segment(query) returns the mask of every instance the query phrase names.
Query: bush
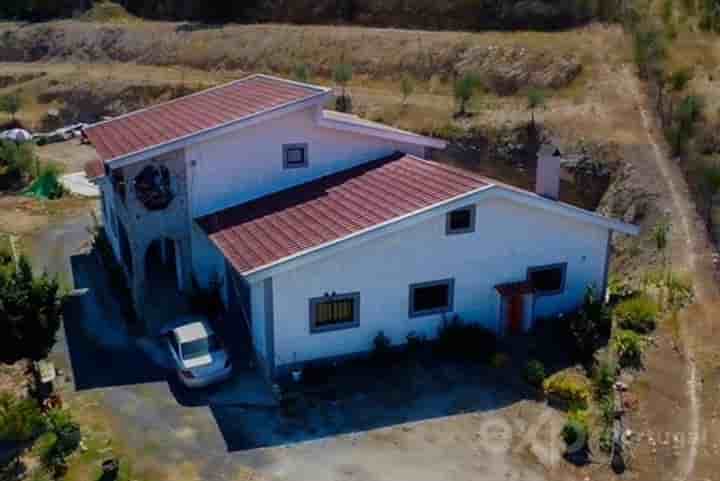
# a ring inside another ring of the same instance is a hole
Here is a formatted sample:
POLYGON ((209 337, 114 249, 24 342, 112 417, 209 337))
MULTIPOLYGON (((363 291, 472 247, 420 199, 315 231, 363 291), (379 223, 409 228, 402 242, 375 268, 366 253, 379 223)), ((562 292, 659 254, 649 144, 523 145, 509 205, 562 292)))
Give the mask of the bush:
POLYGON ((391 341, 389 337, 385 335, 383 331, 379 331, 373 340, 373 344, 372 357, 377 360, 386 360, 390 356, 391 350, 391 341))
POLYGON ((35 400, 29 399, 19 399, 9 394, 5 393, 0 396, 0 440, 7 441, 26 441, 32 438, 39 433, 43 426, 43 420, 40 408, 35 400))
POLYGON ((692 281, 689 277, 675 273, 671 273, 666 280, 666 285, 668 297, 668 304, 671 309, 679 310, 691 303, 694 297, 694 293, 692 281))
POLYGON ((44 456, 41 458, 45 466, 56 471, 62 470, 65 465, 65 459, 79 447, 81 439, 81 434, 79 425, 74 421, 68 411, 60 409, 52 409, 46 415, 45 422, 48 433, 52 433, 55 437, 54 443, 49 443, 44 450, 44 456))
POLYGON ((586 362, 590 360, 603 339, 609 337, 611 328, 611 318, 609 308, 596 293, 593 288, 587 288, 583 306, 575 313, 570 316, 569 321, 569 329, 574 342, 575 354, 582 362, 586 362))
POLYGON ((596 394, 599 397, 603 397, 609 395, 612 391, 617 378, 617 367, 614 362, 607 360, 602 360, 597 363, 593 372, 593 382, 596 394))
POLYGON ((547 376, 543 363, 537 360, 532 360, 527 363, 525 370, 525 378, 527 382, 533 386, 538 387, 542 386, 543 382, 547 376))
POLYGON ((617 355, 618 361, 621 367, 631 367, 638 368, 642 367, 642 357, 645 345, 645 340, 641 335, 633 331, 627 330, 618 330, 615 334, 613 342, 613 347, 617 355))
POLYGON ((478 324, 463 323, 460 318, 457 317, 444 323, 440 328, 438 334, 437 346, 440 354, 446 357, 457 360, 488 361, 497 350, 497 338, 495 333, 478 324))
POLYGON ((586 409, 591 398, 591 392, 589 382, 584 376, 574 373, 560 372, 546 379, 542 384, 545 395, 549 397, 553 401, 558 401, 565 405, 563 406, 570 410, 586 409))
POLYGON ((498 369, 502 368, 508 365, 510 361, 510 358, 508 354, 501 352, 496 352, 490 357, 490 361, 489 363, 491 367, 498 369))
POLYGON ((641 295, 621 302, 616 306, 613 312, 613 316, 617 327, 634 331, 640 333, 648 333, 653 331, 656 326, 656 322, 659 312, 658 306, 653 299, 646 295, 641 295))
POLYGON ((584 410, 579 410, 570 413, 561 433, 563 439, 566 445, 566 452, 571 453, 586 449, 588 442, 590 433, 588 417, 588 412, 584 410))
POLYGON ((11 141, 0 140, 0 177, 6 177, 13 180, 18 180, 24 177, 30 176, 34 166, 36 163, 36 159, 32 145, 29 143, 17 144, 11 141))
POLYGON ((453 92, 458 108, 457 115, 462 116, 466 115, 468 105, 480 83, 478 77, 471 73, 466 73, 457 79, 454 84, 453 92))
POLYGON ((37 360, 45 358, 54 344, 61 319, 61 303, 63 298, 57 280, 49 278, 46 274, 35 278, 28 260, 24 257, 20 257, 17 268, 12 262, 0 270, 0 333, 0 362, 12 363, 23 358, 37 360))

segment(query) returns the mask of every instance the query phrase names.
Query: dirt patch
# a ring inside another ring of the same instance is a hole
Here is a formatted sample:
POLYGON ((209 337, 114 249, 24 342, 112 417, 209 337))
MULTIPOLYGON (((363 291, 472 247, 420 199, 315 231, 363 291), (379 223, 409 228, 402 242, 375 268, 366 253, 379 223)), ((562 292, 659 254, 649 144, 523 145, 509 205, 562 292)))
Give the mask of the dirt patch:
POLYGON ((33 385, 32 364, 29 360, 22 360, 10 365, 0 363, 0 394, 7 393, 23 399, 28 396, 33 385))
POLYGON ((105 116, 116 116, 145 107, 152 104, 166 101, 192 93, 198 89, 187 85, 165 84, 130 84, 111 80, 100 85, 89 82, 84 82, 73 86, 61 85, 53 85, 38 96, 38 102, 45 104, 55 104, 59 103, 63 106, 58 109, 58 115, 45 117, 43 121, 43 127, 52 128, 75 122, 95 122, 105 116))

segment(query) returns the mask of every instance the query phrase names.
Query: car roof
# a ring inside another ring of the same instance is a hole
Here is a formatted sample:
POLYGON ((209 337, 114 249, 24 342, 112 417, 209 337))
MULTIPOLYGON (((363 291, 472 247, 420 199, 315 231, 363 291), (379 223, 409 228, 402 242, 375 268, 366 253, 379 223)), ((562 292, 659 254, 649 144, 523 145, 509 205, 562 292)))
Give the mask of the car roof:
POLYGON ((213 332, 206 323, 200 321, 196 321, 185 324, 174 329, 173 330, 177 338, 178 342, 183 343, 206 338, 210 336, 213 332))

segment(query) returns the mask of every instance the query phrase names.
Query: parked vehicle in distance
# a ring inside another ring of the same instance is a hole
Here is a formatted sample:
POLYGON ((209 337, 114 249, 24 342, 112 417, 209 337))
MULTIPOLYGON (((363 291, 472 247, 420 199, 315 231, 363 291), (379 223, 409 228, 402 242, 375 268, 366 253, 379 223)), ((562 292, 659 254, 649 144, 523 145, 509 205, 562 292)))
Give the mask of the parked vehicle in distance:
POLYGON ((228 353, 205 319, 197 316, 193 316, 180 320, 175 327, 167 331, 167 339, 168 347, 174 360, 179 379, 186 386, 190 388, 203 387, 228 379, 232 373, 232 364, 228 353))

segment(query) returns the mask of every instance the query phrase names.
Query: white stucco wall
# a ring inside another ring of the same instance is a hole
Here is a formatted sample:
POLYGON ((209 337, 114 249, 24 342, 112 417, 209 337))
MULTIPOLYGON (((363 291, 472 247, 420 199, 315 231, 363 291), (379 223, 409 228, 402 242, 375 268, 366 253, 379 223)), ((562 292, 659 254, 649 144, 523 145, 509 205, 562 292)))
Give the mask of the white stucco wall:
POLYGON ((498 329, 499 298, 493 287, 498 284, 526 279, 528 267, 567 262, 566 289, 561 295, 536 298, 535 316, 542 317, 573 309, 581 303, 586 287, 592 283, 601 288, 606 264, 607 229, 504 200, 487 200, 477 205, 477 228, 473 234, 446 236, 444 214, 407 229, 335 254, 329 257, 274 276, 274 348, 276 365, 369 350, 378 331, 382 330, 395 343, 401 343, 412 330, 433 337, 441 323, 442 315, 408 318, 409 284, 454 278, 454 311, 467 321, 478 321, 493 329, 498 329), (323 295, 328 292, 345 293, 360 292, 360 327, 310 335, 308 299, 323 295))
POLYGON ((193 274, 196 280, 201 286, 206 287, 213 278, 225 279, 225 262, 224 258, 218 249, 212 242, 204 231, 195 222, 191 222, 191 229, 192 260, 193 270, 193 274))
POLYGON ((187 149, 187 158, 191 166, 190 186, 193 217, 198 217, 285 188, 340 170, 399 151, 419 155, 423 154, 423 148, 415 145, 400 144, 374 137, 344 132, 316 126, 313 107, 258 124, 207 142, 193 145, 187 149), (283 144, 308 143, 308 168, 283 169, 283 144))
POLYGON ((265 292, 263 282, 252 286, 250 291, 251 317, 251 331, 253 345, 261 363, 266 362, 267 358, 266 347, 266 340, 265 333, 266 327, 265 292))

